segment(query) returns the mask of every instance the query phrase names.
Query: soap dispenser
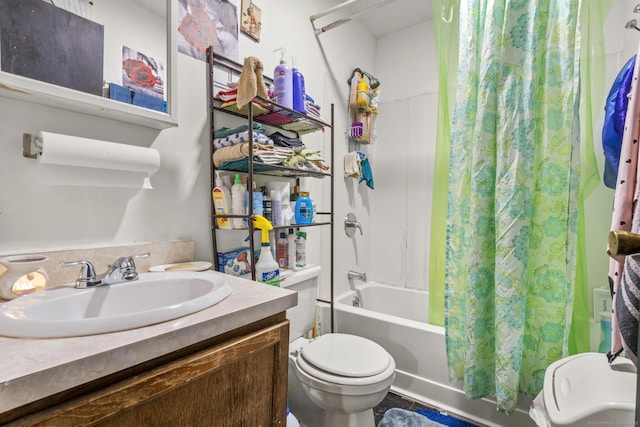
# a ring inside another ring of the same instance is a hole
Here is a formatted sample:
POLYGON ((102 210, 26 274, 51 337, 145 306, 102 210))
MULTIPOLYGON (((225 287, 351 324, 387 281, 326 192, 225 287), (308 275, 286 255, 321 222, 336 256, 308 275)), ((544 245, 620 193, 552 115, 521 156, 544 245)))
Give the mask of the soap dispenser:
POLYGON ((275 101, 279 104, 290 109, 293 109, 293 78, 291 70, 286 64, 285 55, 286 51, 284 47, 274 50, 274 52, 279 51, 281 52, 281 57, 279 65, 274 68, 274 85, 275 101))
POLYGON ((304 77, 301 73, 296 66, 296 58, 292 56, 292 67, 293 89, 293 109, 301 113, 306 114, 305 103, 305 84, 304 77))

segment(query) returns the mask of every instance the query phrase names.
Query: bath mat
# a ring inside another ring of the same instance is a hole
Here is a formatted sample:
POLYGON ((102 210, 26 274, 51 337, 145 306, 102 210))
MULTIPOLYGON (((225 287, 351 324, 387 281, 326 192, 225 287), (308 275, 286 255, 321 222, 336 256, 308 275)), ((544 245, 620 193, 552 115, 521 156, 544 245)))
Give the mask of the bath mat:
POLYGON ((414 412, 399 408, 391 408, 385 412, 383 417, 378 424, 377 427, 442 427, 447 425, 431 420, 427 417, 414 412))
POLYGON ((417 409, 416 412, 424 416, 433 421, 440 423, 439 425, 454 427, 477 427, 476 425, 465 421, 463 421, 439 412, 435 410, 425 409, 417 409))

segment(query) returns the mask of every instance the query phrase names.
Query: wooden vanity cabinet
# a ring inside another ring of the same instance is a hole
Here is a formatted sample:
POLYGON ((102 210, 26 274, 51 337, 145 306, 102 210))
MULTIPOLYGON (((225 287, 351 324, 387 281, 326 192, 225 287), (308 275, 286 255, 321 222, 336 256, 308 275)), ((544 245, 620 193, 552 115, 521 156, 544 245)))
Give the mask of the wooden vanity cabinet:
POLYGON ((144 371, 105 386, 104 381, 100 388, 10 422, 8 426, 104 426, 108 427, 139 426, 178 426, 237 427, 286 426, 287 362, 289 322, 282 313, 235 330, 184 351, 168 362, 169 355, 161 360, 148 362, 144 371), (156 365, 149 368, 149 362, 156 365))

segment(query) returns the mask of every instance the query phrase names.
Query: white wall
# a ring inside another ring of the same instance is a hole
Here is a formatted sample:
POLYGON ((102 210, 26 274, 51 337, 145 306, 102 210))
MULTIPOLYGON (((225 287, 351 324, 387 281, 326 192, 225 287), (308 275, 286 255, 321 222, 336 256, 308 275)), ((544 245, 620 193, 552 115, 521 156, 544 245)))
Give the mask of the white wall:
MULTIPOLYGON (((182 54, 177 54, 178 89, 176 98, 178 127, 162 131, 0 97, 0 253, 21 253, 55 249, 102 246, 140 242, 196 240, 196 259, 211 260, 209 157, 209 127, 206 97, 206 64, 182 54), (88 187, 79 182, 77 186, 60 186, 42 179, 37 161, 22 157, 22 134, 47 131, 156 148, 161 154, 161 168, 152 177, 153 190, 140 190, 88 187)), ((240 34, 240 62, 247 56, 256 56, 262 60, 266 74, 270 74, 280 58, 273 50, 281 46, 287 47, 287 60, 296 55, 298 68, 304 74, 307 90, 321 106, 323 118, 328 121, 331 102, 335 103, 336 133, 335 173, 336 177, 336 275, 346 276, 346 270, 357 265, 355 252, 346 249, 351 244, 342 231, 342 218, 367 196, 360 186, 344 185, 342 159, 347 150, 345 144, 347 79, 352 69, 357 66, 372 70, 375 58, 375 39, 355 21, 321 36, 323 44, 317 43, 308 17, 340 2, 336 0, 305 2, 282 0, 276 5, 268 2, 261 3, 263 27, 260 44, 240 34), (329 54, 325 60, 323 49, 329 54)), ((318 237, 309 236, 309 261, 326 266, 323 283, 328 283, 329 257, 326 231, 317 231, 318 237)), ((328 192, 324 189, 321 197, 318 183, 308 179, 303 182, 324 210, 328 210, 328 192)), ((303 140, 312 147, 322 148, 328 158, 329 132, 310 135, 303 140)), ((364 227, 369 229, 367 219, 361 215, 364 227)), ((151 26, 156 20, 148 20, 144 23, 151 26)), ((328 297, 327 285, 323 297, 328 297)))

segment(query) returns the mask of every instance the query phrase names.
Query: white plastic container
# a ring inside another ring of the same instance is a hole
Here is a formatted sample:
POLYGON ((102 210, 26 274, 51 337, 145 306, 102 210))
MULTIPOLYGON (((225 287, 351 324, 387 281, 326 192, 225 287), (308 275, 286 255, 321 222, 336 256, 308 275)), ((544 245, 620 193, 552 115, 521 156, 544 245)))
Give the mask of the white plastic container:
MULTIPOLYGON (((232 214, 237 215, 246 215, 245 204, 245 197, 246 189, 241 179, 239 174, 236 174, 234 183, 231 190, 232 210, 232 214)), ((231 218, 231 224, 234 229, 238 229, 245 228, 246 224, 244 223, 243 218, 231 218)))
POLYGON ((269 242, 261 244, 260 256, 256 265, 256 281, 275 286, 280 286, 279 268, 278 264, 274 259, 271 250, 269 242))
MULTIPOLYGON (((223 185, 222 180, 219 175, 216 175, 215 186, 212 192, 213 201, 216 214, 230 214, 231 196, 229 189, 223 185)), ((229 218, 224 217, 222 218, 217 218, 217 227, 223 229, 228 229, 232 228, 231 223, 229 218)))

